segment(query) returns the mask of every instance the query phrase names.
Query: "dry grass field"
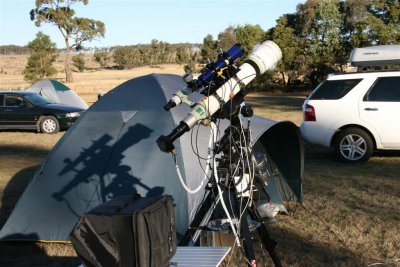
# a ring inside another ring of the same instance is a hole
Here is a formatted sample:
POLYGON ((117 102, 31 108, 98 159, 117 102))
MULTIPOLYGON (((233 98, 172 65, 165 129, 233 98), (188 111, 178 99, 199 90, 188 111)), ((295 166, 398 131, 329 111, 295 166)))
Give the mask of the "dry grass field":
MULTIPOLYGON (((304 205, 290 205, 291 214, 287 216, 278 216, 277 222, 269 226, 271 233, 278 244, 276 249, 284 266, 400 266, 400 152, 386 153, 378 153, 366 163, 350 165, 337 162, 331 150, 305 143, 304 190, 304 205)), ((4 224, 11 211, 36 169, 63 134, 47 135, 30 132, 0 131, 0 227, 4 224)), ((78 266, 79 260, 70 244, 14 243, 0 243, 0 266, 78 266)), ((182 74, 182 68, 178 66, 162 66, 158 68, 145 68, 127 71, 91 71, 83 73, 74 73, 75 82, 72 88, 89 103, 95 101, 97 90, 107 91, 128 79, 148 73, 171 73, 182 74), (80 91, 79 85, 87 86, 85 90, 80 91)), ((256 114, 279 121, 290 120, 299 125, 302 119, 301 106, 305 95, 284 95, 250 94, 246 99, 255 109, 256 114)), ((3 71, 0 75, 0 89, 27 87, 18 71, 4 68, 4 59, 0 57, 3 71)))
MULTIPOLYGON (((84 65, 88 68, 84 73, 76 72, 73 73, 74 81, 73 83, 64 83, 70 88, 83 97, 84 95, 94 96, 99 92, 107 92, 123 82, 136 77, 152 73, 163 73, 183 75, 183 66, 179 65, 161 65, 149 67, 135 68, 128 70, 106 70, 100 69, 98 64, 94 60, 92 55, 88 54, 85 57, 86 64, 84 65)), ((25 67, 27 60, 27 55, 0 55, 0 90, 23 90, 30 86, 30 84, 24 80, 21 74, 25 67)), ((51 77, 60 81, 65 81, 65 75, 63 72, 64 59, 62 55, 57 58, 55 66, 59 73, 53 77, 51 77)), ((94 101, 93 99, 89 99, 89 102, 94 101)))

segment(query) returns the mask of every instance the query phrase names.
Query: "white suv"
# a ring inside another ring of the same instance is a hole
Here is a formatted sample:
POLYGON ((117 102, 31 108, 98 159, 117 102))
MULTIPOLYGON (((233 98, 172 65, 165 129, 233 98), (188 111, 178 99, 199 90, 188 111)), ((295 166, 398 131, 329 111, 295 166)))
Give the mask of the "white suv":
POLYGON ((367 161, 375 150, 400 150, 400 69, 391 71, 371 72, 362 72, 331 75, 316 88, 306 100, 303 105, 304 119, 301 125, 301 133, 304 139, 311 143, 333 148, 338 159, 345 162, 356 162, 367 161))

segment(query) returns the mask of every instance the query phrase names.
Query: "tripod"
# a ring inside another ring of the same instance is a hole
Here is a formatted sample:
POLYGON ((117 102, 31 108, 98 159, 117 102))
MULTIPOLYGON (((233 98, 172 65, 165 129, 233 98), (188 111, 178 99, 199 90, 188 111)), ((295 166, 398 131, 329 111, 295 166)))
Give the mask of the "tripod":
MULTIPOLYGON (((245 177, 245 170, 251 170, 251 162, 252 158, 247 154, 247 160, 238 168, 237 162, 244 158, 241 151, 245 150, 250 151, 250 132, 249 127, 243 130, 239 114, 241 114, 245 117, 251 117, 253 112, 250 106, 239 107, 243 99, 244 95, 240 95, 225 105, 226 109, 222 109, 218 114, 213 116, 214 119, 219 118, 228 118, 231 122, 230 128, 228 127, 223 136, 216 144, 214 151, 214 155, 222 154, 216 161, 218 162, 217 166, 206 187, 206 195, 205 199, 199 207, 189 227, 180 242, 180 245, 185 246, 196 243, 200 235, 203 230, 211 230, 207 225, 215 212, 218 205, 226 200, 228 201, 229 210, 227 214, 231 224, 231 229, 235 234, 235 227, 232 222, 232 220, 238 221, 237 234, 241 240, 237 240, 242 248, 243 247, 248 266, 255 267, 257 263, 253 245, 253 241, 250 234, 251 222, 256 222, 257 225, 256 230, 263 246, 268 252, 276 267, 282 266, 278 257, 275 251, 276 242, 271 238, 257 210, 252 196, 253 192, 252 188, 246 188, 249 190, 241 190, 238 186, 238 177, 245 177)), ((247 175, 247 177, 252 177, 252 175, 247 175)))

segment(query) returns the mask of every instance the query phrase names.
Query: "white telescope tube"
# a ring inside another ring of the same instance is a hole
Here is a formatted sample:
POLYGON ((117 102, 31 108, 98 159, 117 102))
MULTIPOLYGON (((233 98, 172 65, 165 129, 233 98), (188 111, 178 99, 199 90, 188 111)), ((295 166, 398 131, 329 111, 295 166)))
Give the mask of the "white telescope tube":
POLYGON ((199 120, 208 118, 221 108, 221 102, 226 103, 244 87, 253 80, 256 76, 264 73, 265 71, 274 69, 279 61, 282 57, 282 53, 279 47, 273 41, 266 41, 261 44, 256 46, 247 58, 246 62, 239 67, 239 70, 234 77, 233 77, 220 87, 214 94, 204 98, 200 101, 198 103, 182 122, 184 122, 191 129, 199 120))

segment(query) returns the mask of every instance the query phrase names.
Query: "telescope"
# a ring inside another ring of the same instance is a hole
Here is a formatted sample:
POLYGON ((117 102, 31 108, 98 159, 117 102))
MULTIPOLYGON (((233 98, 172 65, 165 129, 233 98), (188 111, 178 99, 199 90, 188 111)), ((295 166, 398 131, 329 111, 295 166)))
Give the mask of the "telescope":
POLYGON ((172 108, 182 103, 186 103, 191 104, 187 102, 187 96, 195 91, 198 91, 203 88, 211 89, 211 88, 216 86, 217 77, 223 69, 229 66, 233 66, 234 62, 239 58, 243 56, 243 48, 238 44, 234 44, 229 50, 218 55, 217 61, 206 65, 201 74, 197 79, 193 80, 191 72, 183 76, 184 81, 188 84, 186 87, 174 94, 174 95, 164 107, 165 110, 168 111, 172 108))
MULTIPOLYGON (((217 61, 209 66, 203 74, 199 76, 199 79, 188 82, 190 90, 184 89, 188 92, 193 92, 205 87, 205 90, 201 93, 206 96, 193 106, 192 110, 168 136, 161 135, 156 142, 161 151, 168 153, 172 152, 175 148, 173 144, 175 140, 182 136, 186 132, 190 131, 197 122, 211 117, 228 102, 232 99, 248 84, 257 76, 275 68, 282 55, 280 48, 273 41, 266 41, 261 44, 255 46, 253 50, 244 63, 238 68, 234 66, 234 61, 244 53, 239 44, 235 45, 225 53, 225 59, 222 55, 217 61), (218 75, 218 72, 224 72, 226 67, 227 75, 218 75)), ((174 96, 167 105, 169 109, 183 102, 178 96, 177 96, 182 90, 174 96)))

